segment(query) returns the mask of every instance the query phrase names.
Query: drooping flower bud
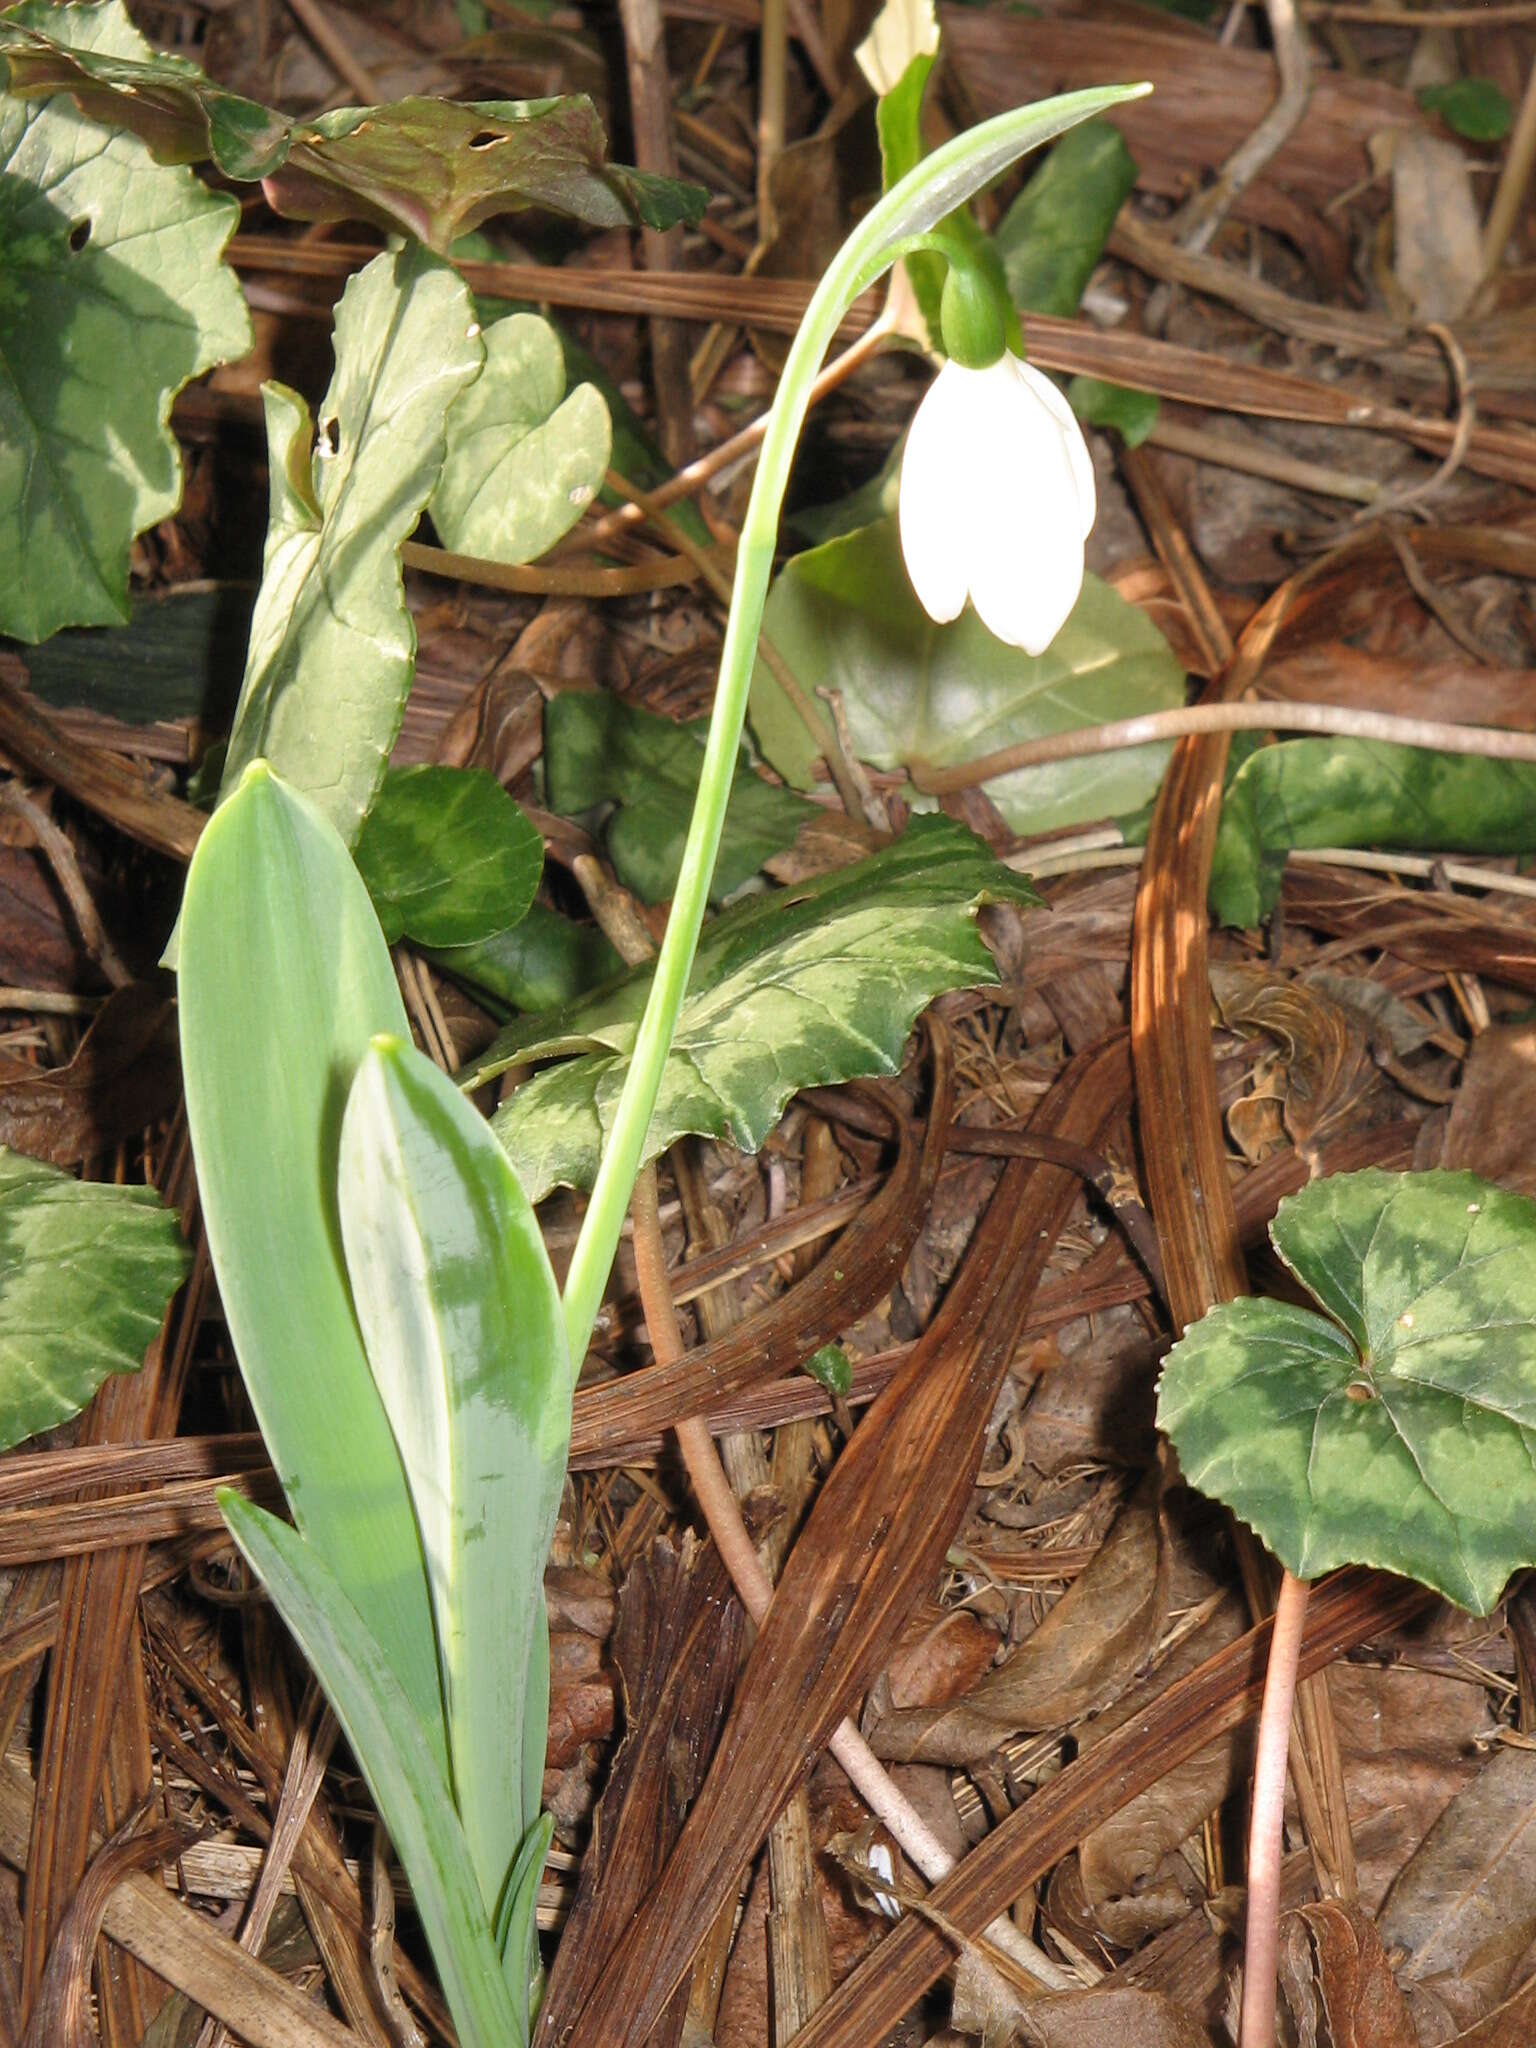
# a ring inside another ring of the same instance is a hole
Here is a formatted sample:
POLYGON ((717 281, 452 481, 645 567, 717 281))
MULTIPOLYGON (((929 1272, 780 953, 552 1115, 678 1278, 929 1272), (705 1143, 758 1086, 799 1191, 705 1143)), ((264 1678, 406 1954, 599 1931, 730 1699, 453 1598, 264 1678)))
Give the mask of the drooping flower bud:
POLYGON ((1066 401, 1046 376, 1008 351, 983 368, 968 368, 954 358, 944 365, 918 408, 905 449, 899 495, 899 523, 904 558, 913 588, 930 617, 941 624, 957 617, 969 596, 984 624, 998 638, 1039 656, 1055 637, 1078 599, 1084 572, 1084 544, 1096 513, 1093 465, 1080 428, 1066 401))

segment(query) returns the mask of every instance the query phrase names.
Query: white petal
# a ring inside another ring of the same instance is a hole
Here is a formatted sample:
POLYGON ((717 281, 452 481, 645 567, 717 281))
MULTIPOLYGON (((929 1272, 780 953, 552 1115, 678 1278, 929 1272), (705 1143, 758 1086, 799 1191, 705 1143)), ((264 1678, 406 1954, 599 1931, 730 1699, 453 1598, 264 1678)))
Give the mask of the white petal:
POLYGON ((912 422, 904 453, 899 492, 899 528, 903 554, 911 584, 929 617, 940 623, 956 618, 964 605, 968 588, 971 495, 965 475, 966 431, 969 393, 963 380, 970 374, 948 362, 925 395, 912 422))
POLYGON ((1049 378, 1032 365, 1010 356, 1008 360, 1016 373, 1051 414, 1059 428, 1070 463, 1079 504, 1081 538, 1086 539, 1096 518, 1096 483, 1092 460, 1081 427, 1066 398, 1049 378))
POLYGON ((1011 518, 998 520, 984 545, 973 550, 970 593, 978 615, 995 637, 1036 657, 1044 653, 1059 632, 1080 595, 1083 570, 1082 543, 1073 525, 1060 519, 1040 521, 1026 515, 1017 501, 1011 518))

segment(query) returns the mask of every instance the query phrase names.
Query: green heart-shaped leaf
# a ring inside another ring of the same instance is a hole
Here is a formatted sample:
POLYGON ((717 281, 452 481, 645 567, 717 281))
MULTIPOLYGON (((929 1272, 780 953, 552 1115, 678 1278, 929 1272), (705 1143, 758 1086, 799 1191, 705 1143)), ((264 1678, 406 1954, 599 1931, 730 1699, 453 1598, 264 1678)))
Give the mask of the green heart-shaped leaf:
POLYGON ((1255 1298, 1220 1305, 1192 1327, 1168 1355, 1159 1388, 1158 1422, 1175 1444, 1186 1478, 1253 1526, 1293 1574, 1305 1578, 1353 1562, 1410 1574, 1474 1613, 1490 1611, 1514 1568, 1536 1562, 1536 1205, 1465 1173, 1392 1174, 1370 1169, 1317 1182, 1283 1203, 1270 1229, 1275 1248, 1326 1313, 1255 1298))

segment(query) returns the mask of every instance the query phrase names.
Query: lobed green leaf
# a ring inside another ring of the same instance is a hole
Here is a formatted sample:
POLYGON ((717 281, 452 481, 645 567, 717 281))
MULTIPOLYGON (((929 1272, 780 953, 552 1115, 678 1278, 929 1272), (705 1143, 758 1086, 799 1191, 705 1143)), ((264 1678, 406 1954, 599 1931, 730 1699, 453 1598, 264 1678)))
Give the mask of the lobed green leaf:
MULTIPOLYGON (((707 719, 678 724, 606 692, 562 691, 546 706, 544 758, 550 807, 563 814, 581 813, 608 802, 619 806, 603 828, 604 844, 621 880, 649 904, 669 900, 675 887, 689 818, 703 763, 707 719)), ((818 815, 817 806, 755 774, 742 754, 738 761, 710 891, 711 902, 721 903, 776 854, 791 846, 804 823, 818 815)))
POLYGON ((355 858, 389 944, 404 937, 431 949, 475 946, 519 924, 532 903, 543 866, 543 840, 535 827, 495 778, 486 771, 427 764, 387 772, 381 794, 362 826, 355 858))
POLYGON ((485 367, 479 379, 449 413, 443 470, 430 499, 431 517, 445 548, 514 565, 529 562, 546 552, 573 527, 600 490, 611 459, 613 435, 607 405, 592 384, 581 384, 567 396, 565 364, 560 340, 548 322, 533 314, 513 314, 484 325, 485 367))
MULTIPOLYGON (((953 624, 936 625, 925 614, 904 573, 895 518, 886 518, 791 559, 772 586, 764 628, 795 672, 839 691, 855 753, 878 767, 951 766, 1019 741, 1182 704, 1184 674, 1154 625, 1101 581, 1088 575, 1076 607, 1047 651, 1037 658, 994 638, 969 607, 953 624)), ((1154 794, 1168 755, 1165 746, 1150 746, 1016 772, 983 785, 992 801, 1016 831, 1042 832, 1131 810, 1154 794)), ((759 664, 752 684, 751 719, 759 744, 770 763, 795 787, 810 787, 815 754, 803 725, 766 666, 759 664)))
POLYGON ((1159 1387, 1158 1422, 1175 1444, 1185 1476, 1252 1525, 1294 1575, 1305 1579, 1346 1563, 1369 1564, 1413 1576, 1475 1613, 1492 1609, 1513 1569, 1536 1562, 1536 1205, 1465 1173, 1393 1174, 1371 1170, 1318 1181, 1283 1203, 1270 1229, 1275 1248, 1326 1313, 1256 1298, 1223 1304, 1194 1325, 1168 1355, 1159 1387))
MULTIPOLYGON (((0 100, 0 631, 34 643, 68 625, 121 624, 129 618, 128 567, 132 539, 175 510, 181 499, 182 463, 168 423, 172 400, 189 380, 250 350, 252 330, 238 282, 221 257, 240 215, 231 197, 211 194, 186 170, 158 165, 135 135, 101 128, 63 97, 29 102, 11 94, 0 100)), ((0 21, 0 56, 17 76, 16 48, 37 36, 32 24, 45 19, 60 43, 107 62, 147 48, 117 0, 99 7, 42 5, 32 0, 0 21)))
MULTIPOLYGON (((686 1132, 720 1137, 754 1151, 798 1088, 896 1070, 914 1018, 936 994, 995 980, 995 966, 975 927, 976 911, 987 900, 1029 905, 1039 900, 1027 881, 996 861, 975 836, 942 816, 914 818, 900 842, 861 863, 728 909, 705 929, 644 1149, 649 1159, 686 1132)), ((556 1185, 589 1186, 623 1085, 652 971, 647 966, 561 1011, 524 1020, 501 1035, 463 1079, 470 1088, 513 1063, 582 1054, 523 1083, 492 1121, 533 1201, 556 1185)))
POLYGON ((1224 797, 1210 880, 1211 909, 1223 923, 1248 927, 1262 922, 1278 901, 1285 860, 1290 850, 1335 845, 1504 854, 1536 850, 1536 765, 1435 752, 1372 741, 1330 738, 1292 740, 1260 748, 1243 761, 1224 797))

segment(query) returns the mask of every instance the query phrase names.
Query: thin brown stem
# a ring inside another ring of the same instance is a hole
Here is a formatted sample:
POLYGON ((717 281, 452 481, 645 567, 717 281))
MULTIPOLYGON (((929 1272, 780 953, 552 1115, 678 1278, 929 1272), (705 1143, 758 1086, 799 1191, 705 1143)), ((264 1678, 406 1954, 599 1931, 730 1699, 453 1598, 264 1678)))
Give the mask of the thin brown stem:
POLYGON ((1321 703, 1240 700, 1236 702, 1198 704, 1051 735, 995 751, 949 769, 914 762, 908 769, 915 787, 933 795, 967 789, 1021 769, 1200 734, 1246 731, 1282 731, 1344 737, 1510 761, 1536 761, 1536 734, 1416 718, 1321 703))

